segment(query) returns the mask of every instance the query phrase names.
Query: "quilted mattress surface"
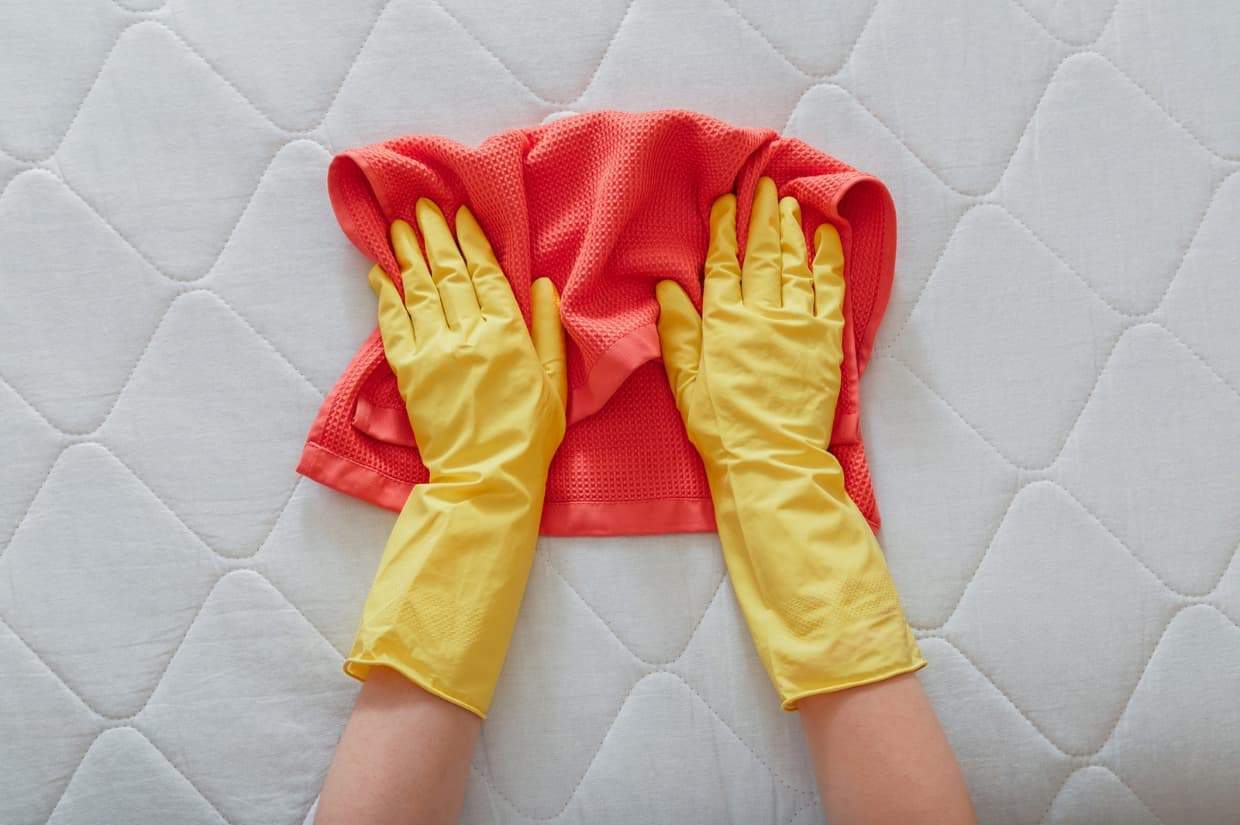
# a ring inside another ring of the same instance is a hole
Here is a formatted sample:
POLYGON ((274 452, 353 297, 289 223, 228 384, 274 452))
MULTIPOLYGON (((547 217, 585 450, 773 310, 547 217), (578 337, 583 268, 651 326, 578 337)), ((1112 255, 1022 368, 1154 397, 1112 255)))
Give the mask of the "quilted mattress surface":
MULTIPOLYGON (((863 387, 886 552, 930 665, 921 675, 948 729, 985 823, 1234 824, 1240 812, 1240 373, 1240 4, 1162 0, 804 3, 745 0, 551 2, 538 7, 460 0, 245 2, 241 0, 20 0, 0 7, 0 824, 187 823, 290 825, 312 821, 315 796, 356 687, 339 668, 392 516, 297 478, 293 470, 305 431, 325 392, 374 323, 361 260, 333 224, 323 182, 332 152, 401 133, 435 132, 466 141, 578 110, 683 107, 801 137, 888 182, 902 222, 894 297, 863 387)), ((796 717, 782 714, 754 656, 710 534, 635 539, 543 541, 492 718, 475 753, 465 823, 811 823, 822 819, 796 717)))

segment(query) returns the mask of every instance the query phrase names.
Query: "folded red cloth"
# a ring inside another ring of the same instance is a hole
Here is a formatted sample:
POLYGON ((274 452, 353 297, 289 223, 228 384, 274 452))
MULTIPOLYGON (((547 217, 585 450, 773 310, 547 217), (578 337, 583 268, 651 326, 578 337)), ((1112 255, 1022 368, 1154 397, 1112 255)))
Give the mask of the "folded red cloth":
MULTIPOLYGON (((707 481, 695 450, 687 439, 659 360, 654 286, 661 279, 675 279, 699 304, 710 205, 721 193, 736 192, 742 249, 754 187, 759 176, 773 177, 781 194, 797 197, 812 250, 812 229, 825 220, 839 228, 846 256, 845 363, 831 447, 845 470, 848 493, 876 528, 878 514, 860 434, 858 383, 889 296, 894 260, 896 222, 893 205, 884 184, 797 140, 767 130, 739 128, 691 111, 639 113, 599 112, 569 117, 533 128, 505 131, 472 148, 437 136, 408 136, 342 153, 330 164, 329 194, 342 229, 363 253, 397 278, 398 268, 387 239, 389 223, 398 217, 412 222, 415 199, 427 196, 449 215, 468 203, 490 239, 528 322, 530 284, 536 277, 548 276, 562 293, 562 316, 569 344, 569 429, 550 471, 541 532, 554 535, 613 535, 714 530, 707 481)), ((376 330, 361 349, 325 401, 310 431, 298 471, 322 483, 387 508, 401 509, 412 485, 428 479, 376 330)))

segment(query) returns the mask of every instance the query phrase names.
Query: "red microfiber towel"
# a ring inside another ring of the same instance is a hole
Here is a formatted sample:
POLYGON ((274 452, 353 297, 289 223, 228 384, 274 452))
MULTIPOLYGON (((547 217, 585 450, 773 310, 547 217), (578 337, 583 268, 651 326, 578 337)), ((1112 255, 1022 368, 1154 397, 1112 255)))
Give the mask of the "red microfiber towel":
MULTIPOLYGON (((754 189, 760 175, 773 178, 781 194, 798 198, 812 251, 812 230, 824 220, 838 227, 846 256, 845 361, 831 448, 844 467, 848 492, 874 527, 879 519, 859 429, 858 382, 887 302, 893 273, 896 223, 893 205, 884 184, 799 141, 768 130, 739 128, 691 111, 637 113, 599 112, 569 117, 540 126, 502 132, 471 148, 438 136, 408 136, 338 154, 330 166, 327 187, 340 225, 358 249, 398 279, 399 269, 388 242, 388 226, 396 218, 412 222, 416 199, 429 197, 450 217, 462 203, 471 207, 495 249, 528 323, 531 280, 548 276, 561 292, 569 362, 569 429, 550 472, 541 532, 553 535, 615 535, 714 530, 714 519, 705 474, 684 430, 661 365, 654 284, 663 279, 676 279, 700 306, 709 211, 719 194, 736 192, 741 253, 754 189)), ((362 347, 324 403, 310 431, 298 469, 304 476, 390 509, 401 509, 413 485, 428 479, 376 330, 362 347)))

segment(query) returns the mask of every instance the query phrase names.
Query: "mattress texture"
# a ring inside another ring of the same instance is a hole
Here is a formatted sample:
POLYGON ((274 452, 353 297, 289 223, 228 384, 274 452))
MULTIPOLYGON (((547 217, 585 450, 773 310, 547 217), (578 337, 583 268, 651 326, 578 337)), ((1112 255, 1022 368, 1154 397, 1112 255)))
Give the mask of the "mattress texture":
MULTIPOLYGON (((451 0, 244 3, 239 0, 24 0, 0 5, 0 823, 302 823, 312 820, 315 796, 356 688, 339 669, 392 516, 300 479, 293 471, 305 431, 326 391, 374 322, 362 261, 333 224, 323 182, 331 153, 401 133, 435 132, 466 141, 578 110, 681 107, 788 132, 885 179, 902 219, 895 294, 862 390, 886 552, 930 666, 922 673, 987 823, 1229 823, 1240 813, 1240 260, 1240 5, 1152 0, 818 3, 724 0, 520 4, 451 0)), ((822 819, 796 717, 782 712, 752 652, 711 535, 543 541, 495 707, 475 756, 466 823, 808 823, 822 819)))

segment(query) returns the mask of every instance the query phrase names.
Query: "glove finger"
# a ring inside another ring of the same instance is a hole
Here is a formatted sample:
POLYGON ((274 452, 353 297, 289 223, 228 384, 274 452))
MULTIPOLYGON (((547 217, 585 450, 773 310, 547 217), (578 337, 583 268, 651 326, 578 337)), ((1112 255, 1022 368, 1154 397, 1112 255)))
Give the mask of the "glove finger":
POLYGON ((709 311, 710 306, 739 303, 741 299, 740 268, 737 257, 736 218, 736 197, 730 193, 721 196, 715 200, 712 206, 709 225, 709 243, 705 267, 704 300, 704 311, 709 311))
POLYGON ((815 232, 815 253, 813 267, 815 302, 815 314, 820 317, 843 321, 843 299, 845 287, 844 274, 844 258, 839 233, 833 225, 824 223, 815 232))
POLYGON ((829 224, 823 224, 815 232, 815 254, 813 268, 816 316, 830 324, 829 341, 836 358, 842 359, 842 345, 844 325, 843 306, 845 288, 843 252, 839 234, 835 227, 829 224))
POLYGON ((399 375, 401 365, 409 363, 415 350, 415 337, 411 319, 394 284, 379 265, 374 265, 368 275, 369 284, 378 299, 378 323, 384 347, 385 354, 393 371, 399 375))
POLYGON ((559 295, 553 283, 547 278, 538 278, 531 284, 532 320, 532 338, 534 347, 544 371, 560 403, 561 408, 565 407, 567 398, 567 369, 564 336, 560 315, 559 295))
POLYGON ((778 198, 774 182, 769 178, 764 177, 759 179, 755 192, 753 206, 750 213, 745 255, 741 275, 741 289, 745 305, 751 307, 779 307, 782 303, 781 249, 778 198))
POLYGON ((473 283, 473 287, 482 313, 486 317, 512 319, 520 314, 510 285, 500 266, 489 242, 476 219, 467 207, 461 206, 456 215, 456 235, 473 283))
POLYGON ((656 296, 660 309, 657 327, 661 345, 664 366, 682 416, 687 415, 689 390, 693 385, 699 369, 701 353, 702 320, 689 297, 675 281, 665 280, 657 284, 656 296))
POLYGON ((412 227, 402 219, 393 222, 390 228, 391 243, 401 269, 401 279, 404 292, 404 303, 410 316, 413 320, 414 332, 420 329, 425 336, 444 326, 444 318, 438 294, 420 250, 412 227))
POLYGON ((782 271, 782 304, 784 308, 808 315, 813 313, 814 300, 812 275, 809 267, 799 204, 793 197, 785 197, 779 201, 782 271))
POLYGON ((416 219, 424 241, 432 277, 439 293, 445 319, 449 327, 456 328, 463 322, 481 318, 481 312, 466 265, 443 215, 438 206, 426 198, 422 198, 417 201, 415 208, 416 219))

